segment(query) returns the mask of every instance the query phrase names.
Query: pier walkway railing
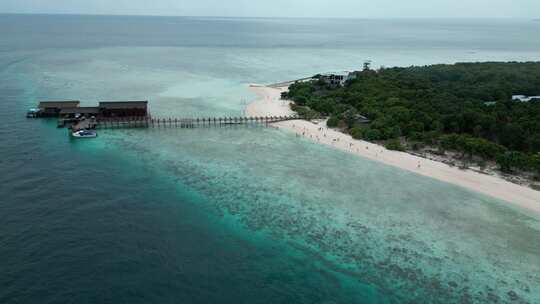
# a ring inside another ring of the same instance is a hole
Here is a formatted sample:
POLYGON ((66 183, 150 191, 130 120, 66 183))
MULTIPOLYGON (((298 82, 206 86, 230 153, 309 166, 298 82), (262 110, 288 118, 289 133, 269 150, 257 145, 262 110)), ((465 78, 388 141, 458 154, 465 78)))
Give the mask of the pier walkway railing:
POLYGON ((289 116, 239 117, 219 117, 197 118, 164 118, 142 117, 107 118, 98 119, 95 127, 102 129, 125 128, 185 128, 208 127, 220 127, 240 125, 266 125, 273 123, 284 121, 300 119, 300 116, 293 115, 295 116, 289 116))

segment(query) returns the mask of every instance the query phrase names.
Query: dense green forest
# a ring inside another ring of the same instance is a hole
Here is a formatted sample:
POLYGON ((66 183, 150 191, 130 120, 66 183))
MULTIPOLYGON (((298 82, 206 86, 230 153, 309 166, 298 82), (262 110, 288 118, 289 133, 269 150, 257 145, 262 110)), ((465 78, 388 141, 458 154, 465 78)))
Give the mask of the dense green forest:
POLYGON ((536 99, 527 102, 511 100, 513 95, 540 96, 540 62, 516 63, 490 63, 461 63, 453 65, 435 65, 422 67, 367 69, 356 73, 356 79, 347 81, 344 86, 327 84, 322 78, 309 82, 294 83, 283 96, 294 101, 293 110, 308 119, 319 117, 329 117, 328 123, 329 127, 339 127, 356 138, 371 141, 384 141, 388 148, 400 150, 405 149, 419 149, 423 147, 434 147, 441 153, 448 151, 459 151, 464 159, 495 160, 503 171, 523 170, 540 173, 540 100, 536 99), (368 124, 363 118, 369 118, 368 124))

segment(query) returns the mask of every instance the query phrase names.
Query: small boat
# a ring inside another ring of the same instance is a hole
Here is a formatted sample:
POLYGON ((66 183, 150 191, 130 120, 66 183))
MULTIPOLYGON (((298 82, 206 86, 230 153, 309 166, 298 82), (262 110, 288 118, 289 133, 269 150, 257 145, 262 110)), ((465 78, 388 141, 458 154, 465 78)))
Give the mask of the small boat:
POLYGON ((72 136, 76 138, 93 138, 97 137, 97 132, 90 130, 79 130, 71 133, 72 136))
POLYGON ((36 118, 40 115, 41 111, 41 110, 36 108, 32 108, 28 110, 26 116, 28 118, 36 118))

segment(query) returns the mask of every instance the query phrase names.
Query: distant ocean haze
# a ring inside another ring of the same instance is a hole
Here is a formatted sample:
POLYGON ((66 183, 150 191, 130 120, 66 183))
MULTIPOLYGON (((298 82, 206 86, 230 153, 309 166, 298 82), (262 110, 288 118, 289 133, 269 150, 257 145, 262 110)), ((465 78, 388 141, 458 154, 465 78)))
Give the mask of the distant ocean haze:
POLYGON ((349 303, 457 303, 513 302, 540 303, 540 217, 485 196, 307 142, 283 131, 265 128, 232 128, 101 131, 97 140, 73 141, 53 121, 24 119, 25 110, 43 99, 80 99, 85 106, 100 100, 149 99, 151 115, 166 117, 238 116, 253 97, 246 88, 251 83, 270 83, 309 76, 322 72, 360 69, 365 60, 372 60, 374 66, 417 65, 463 61, 519 61, 540 60, 540 40, 534 38, 540 31, 540 23, 526 20, 350 20, 286 19, 1 15, 0 22, 0 117, 7 127, 0 130, 3 140, 0 167, 0 207, 4 227, 0 233, 0 303, 115 302, 146 303, 150 302, 349 303))

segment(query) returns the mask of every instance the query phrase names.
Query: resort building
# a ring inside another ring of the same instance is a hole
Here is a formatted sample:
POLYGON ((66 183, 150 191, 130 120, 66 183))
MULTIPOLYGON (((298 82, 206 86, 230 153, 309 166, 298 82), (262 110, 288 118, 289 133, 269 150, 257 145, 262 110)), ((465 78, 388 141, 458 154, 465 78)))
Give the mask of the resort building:
POLYGON ((148 101, 104 101, 99 103, 99 115, 102 117, 143 117, 148 115, 147 104, 148 106, 148 101))
POLYGON ((363 115, 359 114, 358 113, 355 117, 356 121, 359 123, 365 124, 366 123, 370 123, 371 121, 370 119, 363 115))
POLYGON ((324 81, 327 84, 333 86, 341 85, 342 86, 348 81, 356 78, 356 73, 352 72, 344 72, 340 73, 330 73, 318 75, 316 77, 320 80, 324 81))
POLYGON ((111 118, 134 117, 144 117, 148 116, 148 101, 104 101, 99 103, 99 106, 89 107, 81 107, 79 101, 40 101, 37 108, 31 109, 27 112, 27 117, 58 117, 66 119, 73 118, 89 117, 99 118, 111 118))
POLYGON ((59 114, 60 117, 65 118, 73 118, 83 116, 91 117, 93 116, 95 117, 99 115, 99 107, 76 107, 74 108, 70 108, 62 109, 59 114))
POLYGON ((80 101, 40 101, 37 108, 35 112, 40 114, 38 116, 45 117, 56 117, 60 115, 60 113, 63 109, 67 109, 79 107, 80 101))
POLYGON ((540 100, 540 96, 535 96, 517 95, 513 95, 511 100, 525 102, 529 102, 535 99, 540 100))

